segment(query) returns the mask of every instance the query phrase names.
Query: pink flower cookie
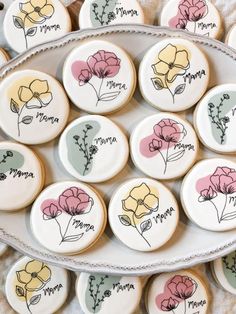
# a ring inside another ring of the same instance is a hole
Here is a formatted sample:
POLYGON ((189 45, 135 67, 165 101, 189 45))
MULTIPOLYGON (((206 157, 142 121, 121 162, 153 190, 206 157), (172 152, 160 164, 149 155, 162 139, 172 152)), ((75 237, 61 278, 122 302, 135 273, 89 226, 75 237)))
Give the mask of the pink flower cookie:
POLYGON ((90 187, 81 183, 75 182, 61 182, 50 186, 42 192, 33 205, 31 212, 31 228, 36 239, 46 248, 51 251, 58 253, 70 255, 77 254, 94 245, 102 234, 106 225, 106 211, 105 206, 100 196, 90 187))
POLYGON ((133 95, 136 84, 136 74, 134 66, 129 56, 120 48, 108 42, 95 40, 97 41, 91 41, 76 48, 69 54, 64 65, 63 76, 63 80, 66 91, 74 104, 85 111, 92 113, 105 114, 117 110, 129 102, 133 95))

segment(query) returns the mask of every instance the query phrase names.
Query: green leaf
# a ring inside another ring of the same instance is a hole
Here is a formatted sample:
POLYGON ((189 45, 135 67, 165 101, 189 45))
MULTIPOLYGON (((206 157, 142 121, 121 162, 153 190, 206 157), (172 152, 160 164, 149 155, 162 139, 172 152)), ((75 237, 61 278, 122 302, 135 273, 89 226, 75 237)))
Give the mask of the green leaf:
POLYGON ((184 156, 185 152, 185 150, 183 150, 178 152, 177 152, 169 156, 168 160, 166 161, 170 162, 173 162, 178 160, 184 156))
POLYGON ((164 85, 162 81, 160 80, 162 79, 160 79, 156 77, 157 78, 153 78, 151 79, 154 86, 156 90, 160 90, 164 89, 164 85))
POLYGON ((100 100, 103 101, 109 101, 113 100, 117 98, 121 92, 117 91, 119 92, 112 92, 103 94, 100 96, 100 100))
POLYGON ((85 233, 80 233, 82 234, 68 236, 63 239, 63 242, 75 242, 79 240, 84 234, 85 233))
POLYGON ((147 220, 143 222, 142 223, 140 227, 142 232, 143 233, 149 230, 150 228, 151 230, 152 224, 151 219, 147 220))
POLYGON ((174 95, 178 95, 183 93, 186 87, 186 84, 180 84, 182 85, 178 85, 175 90, 174 93, 174 95))
POLYGON ((24 297, 24 289, 22 287, 18 286, 16 286, 16 293, 18 297, 24 297))
POLYGON ((23 29, 24 28, 24 24, 23 20, 19 17, 17 16, 13 16, 13 22, 15 26, 19 29, 23 29))
POLYGON ((126 215, 120 215, 118 216, 121 223, 125 226, 130 226, 131 225, 131 221, 129 217, 126 215))
POLYGON ((41 295, 40 294, 35 296, 34 296, 30 299, 29 303, 31 304, 29 305, 34 305, 38 304, 41 299, 41 295))
POLYGON ((24 117, 23 117, 21 122, 27 125, 28 125, 29 123, 30 125, 33 120, 33 116, 26 116, 24 117))
POLYGON ((28 28, 26 35, 26 36, 30 36, 31 37, 35 35, 37 31, 37 27, 33 27, 29 29, 28 28))
POLYGON ((18 114, 19 112, 19 106, 11 97, 10 107, 11 111, 18 114))

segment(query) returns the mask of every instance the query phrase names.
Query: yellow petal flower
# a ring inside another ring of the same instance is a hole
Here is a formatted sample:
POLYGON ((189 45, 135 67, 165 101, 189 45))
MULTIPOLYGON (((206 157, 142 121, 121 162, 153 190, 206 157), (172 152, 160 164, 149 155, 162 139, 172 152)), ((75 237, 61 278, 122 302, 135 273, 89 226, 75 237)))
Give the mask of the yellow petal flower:
POLYGON ((42 289, 45 285, 46 284, 39 279, 40 278, 34 277, 36 278, 32 278, 32 280, 25 286, 26 290, 31 292, 36 291, 38 291, 42 289))
POLYGON ((18 94, 19 98, 22 102, 28 102, 31 98, 32 100, 33 95, 32 91, 28 88, 24 86, 20 87, 18 94))
POLYGON ((26 284, 30 282, 32 278, 31 276, 32 275, 28 273, 24 270, 20 270, 22 271, 17 271, 16 273, 18 281, 21 283, 26 284))
POLYGON ((186 70, 176 67, 174 67, 168 72, 167 77, 167 81, 171 83, 175 80, 178 75, 184 75, 186 72, 186 70))
POLYGON ((42 16, 48 18, 50 18, 54 13, 54 7, 51 5, 45 5, 40 11, 39 13, 41 17, 42 16))
POLYGON ((27 16, 27 17, 32 23, 41 24, 45 22, 45 18, 39 15, 39 13, 34 11, 34 12, 29 13, 27 16))
POLYGON ((135 214, 138 219, 139 217, 139 219, 147 215, 151 212, 150 209, 143 205, 139 205, 137 209, 135 214))
POLYGON ((131 192, 130 191, 130 196, 134 198, 134 199, 138 201, 139 199, 144 200, 145 197, 149 194, 150 194, 150 190, 148 186, 144 183, 143 182, 140 186, 133 188, 131 192))
POLYGON ((128 198, 123 201, 123 208, 126 210, 135 212, 138 204, 137 205, 137 201, 133 198, 129 196, 128 198))
POLYGON ((160 51, 159 56, 158 56, 160 60, 168 64, 173 64, 175 60, 176 56, 177 48, 174 46, 170 44, 168 44, 164 49, 160 51))
POLYGON ((27 264, 25 268, 26 272, 31 273, 29 274, 36 273, 37 273, 41 271, 43 267, 43 263, 39 261, 33 260, 28 263, 27 264))
POLYGON ((159 199, 153 194, 149 194, 144 200, 144 204, 150 208, 154 211, 157 210, 157 209, 159 205, 159 199))
POLYGON ((162 61, 159 61, 159 62, 155 64, 152 66, 153 68, 154 73, 157 75, 166 75, 168 73, 169 69, 169 65, 162 61))
POLYGON ((26 14, 30 13, 34 11, 34 8, 30 2, 25 2, 27 3, 20 3, 20 8, 21 12, 25 13, 26 14))
POLYGON ((44 266, 40 272, 38 274, 38 278, 44 282, 45 283, 49 281, 51 277, 51 270, 46 266, 44 266))
POLYGON ((180 67, 184 69, 187 69, 189 66, 188 54, 187 51, 183 50, 179 51, 177 51, 176 56, 175 62, 174 63, 175 67, 180 67))
POLYGON ((37 94, 47 93, 49 90, 48 82, 45 80, 41 80, 37 79, 35 80, 31 83, 29 87, 33 93, 39 93, 37 94))
POLYGON ((33 7, 36 8, 40 8, 40 9, 44 7, 47 3, 47 0, 32 0, 30 1, 33 7))
POLYGON ((53 98, 51 93, 49 92, 50 93, 45 93, 40 95, 40 98, 44 105, 48 105, 52 100, 53 98))

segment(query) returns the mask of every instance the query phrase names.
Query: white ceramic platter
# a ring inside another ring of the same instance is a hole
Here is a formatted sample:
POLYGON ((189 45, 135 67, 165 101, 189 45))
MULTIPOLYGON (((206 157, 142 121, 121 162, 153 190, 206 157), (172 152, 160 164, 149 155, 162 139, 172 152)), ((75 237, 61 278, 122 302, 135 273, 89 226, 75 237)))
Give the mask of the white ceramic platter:
MULTIPOLYGON (((1 240, 27 255, 73 270, 80 271, 100 272, 116 274, 137 275, 144 275, 166 271, 172 271, 215 259, 236 249, 236 230, 222 233, 216 233, 203 230, 192 224, 182 212, 181 221, 175 234, 171 241, 159 250, 149 253, 136 252, 126 247, 116 239, 108 227, 100 241, 91 249, 83 254, 71 257, 56 255, 47 251, 36 242, 31 232, 29 224, 29 218, 30 208, 20 212, 8 214, 3 212, 0 213, 0 236, 1 240)), ((0 72, 0 80, 15 71, 25 69, 34 69, 43 71, 56 77, 61 80, 63 63, 69 52, 75 47, 89 40, 98 38, 113 42, 125 49, 133 58, 137 67, 146 51, 157 42, 167 37, 183 37, 193 41, 205 52, 209 59, 211 68, 211 87, 217 84, 236 82, 236 51, 216 41, 177 31, 171 31, 165 28, 160 28, 145 26, 137 26, 121 25, 92 30, 86 30, 70 34, 62 39, 36 47, 21 55, 6 65, 0 72)), ((157 110, 146 104, 137 89, 133 100, 123 109, 109 117, 126 130, 128 136, 138 122, 148 115, 155 114, 157 110)), ((46 145, 33 147, 44 162, 47 169, 47 184, 64 180, 72 179, 63 168, 59 161, 57 147, 58 139, 46 145)), ((125 179, 134 177, 143 176, 133 165, 131 160, 124 170, 114 180, 96 186, 107 202, 115 188, 125 179)), ((181 181, 165 183, 175 192, 178 198, 181 181)), ((202 148, 198 159, 216 155, 202 148)), ((81 114, 73 108, 71 114, 71 121, 81 114)), ((181 114, 192 120, 192 110, 181 114)), ((1 132, 0 140, 6 139, 5 135, 1 132)), ((236 161, 236 157, 226 157, 236 161)))

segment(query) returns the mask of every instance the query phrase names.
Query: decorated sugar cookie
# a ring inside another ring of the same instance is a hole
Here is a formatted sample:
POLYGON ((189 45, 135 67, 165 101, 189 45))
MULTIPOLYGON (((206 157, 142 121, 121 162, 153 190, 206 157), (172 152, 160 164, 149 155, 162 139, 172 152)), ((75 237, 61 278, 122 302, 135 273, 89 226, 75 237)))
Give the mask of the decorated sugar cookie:
POLYGON ((0 48, 0 67, 1 67, 9 60, 9 56, 8 55, 4 49, 0 48))
POLYGON ((43 262, 32 259, 33 258, 24 257, 16 262, 10 270, 7 276, 5 288, 7 300, 13 309, 20 314, 48 314, 55 313, 66 301, 69 291, 69 275, 67 271, 63 269, 43 263, 43 262))
POLYGON ((47 74, 33 70, 24 70, 13 73, 1 82, 0 91, 1 104, 0 105, 0 125, 5 133, 17 141, 26 144, 42 144, 56 138, 66 125, 69 114, 69 102, 64 90, 57 80, 47 74))
POLYGON ((138 306, 141 298, 142 292, 142 287, 140 278, 136 277, 130 277, 114 276, 99 274, 95 274, 81 273, 77 279, 76 288, 76 292, 82 309, 85 314, 95 313, 102 314, 108 314, 133 313, 138 306))
POLYGON ((91 182, 101 182, 110 179, 120 172, 127 162, 129 155, 129 147, 127 139, 121 130, 110 120, 102 116, 85 116, 74 121, 69 125, 60 138, 59 149, 60 158, 64 166, 71 175, 82 181, 91 182))
POLYGON ((209 307, 209 293, 204 282, 198 274, 189 270, 185 270, 171 273, 167 273, 159 275, 153 278, 146 295, 146 305, 148 314, 160 314, 164 313, 183 314, 207 314, 209 307))
POLYGON ((202 228, 213 231, 224 231, 236 228, 236 163, 226 159, 214 158, 210 159, 204 160, 195 165, 185 178, 182 185, 181 194, 181 202, 186 213, 191 220, 202 228))
POLYGON ((33 202, 43 187, 44 183, 44 170, 41 162, 32 150, 20 144, 9 142, 1 142, 0 147, 0 210, 8 211, 12 211, 25 208, 33 202))
POLYGON ((109 223, 116 237, 126 245, 134 250, 143 251, 154 251, 166 243, 172 236, 176 229, 179 218, 179 212, 177 203, 173 195, 165 186, 158 182, 151 179, 141 178, 140 178, 127 181, 118 188, 113 195, 109 205, 109 223))
POLYGON ((130 1, 122 0, 86 0, 82 6, 80 12, 79 18, 79 22, 80 28, 91 28, 110 25, 116 24, 127 23, 141 23, 141 24, 145 23, 145 19, 144 14, 142 8, 137 0, 128 0, 130 1))
POLYGON ((168 113, 160 113, 155 115, 150 116, 145 119, 136 127, 131 136, 131 154, 134 164, 147 175, 157 179, 169 179, 178 177, 184 175, 193 164, 195 162, 198 152, 198 142, 197 137, 193 129, 189 123, 176 115, 168 113))
POLYGON ((15 0, 8 9, 5 16, 3 26, 5 38, 12 49, 19 53, 24 51, 27 49, 48 41, 57 39, 71 31, 71 20, 68 12, 60 0, 15 0))
POLYGON ((5 253, 7 249, 7 245, 3 243, 0 243, 0 257, 5 253))
POLYGON ((74 104, 83 110, 92 113, 105 114, 116 110, 127 104, 132 97, 136 86, 136 73, 133 62, 123 49, 111 43, 104 41, 93 40, 81 45, 73 50, 68 56, 64 65, 63 78, 64 86, 69 96, 74 104))
POLYGON ((227 36, 226 40, 226 44, 227 44, 231 47, 235 49, 236 49, 236 24, 234 24, 230 30, 227 36))
POLYGON ((172 28, 181 29, 201 35, 205 36, 219 39, 221 37, 223 30, 223 26, 222 19, 216 7, 210 1, 206 0, 170 0, 165 5, 161 14, 161 20, 160 24, 163 26, 167 26, 172 28))
POLYGON ((235 140, 236 124, 235 126, 236 110, 235 104, 236 98, 236 84, 226 84, 224 85, 220 85, 210 90, 203 98, 196 108, 194 121, 196 129, 203 144, 213 150, 220 153, 232 153, 236 152, 236 144, 235 140))
POLYGON ((58 253, 73 255, 85 250, 96 243, 102 234, 106 225, 106 209, 104 203, 99 195, 93 189, 86 185, 78 182, 61 182, 52 185, 45 189, 39 196, 33 205, 31 212, 31 226, 33 234, 40 244, 49 250, 58 253))
POLYGON ((187 40, 179 38, 169 38, 159 42, 148 51, 141 62, 139 72, 139 82, 141 93, 148 103, 161 110, 166 111, 171 111, 175 112, 184 110, 191 107, 196 104, 203 95, 207 89, 209 80, 209 66, 206 57, 200 49, 194 44, 187 40))
POLYGON ((212 272, 215 279, 220 286, 227 291, 235 295, 236 295, 236 251, 233 251, 232 253, 228 255, 218 259, 211 263, 212 272))

